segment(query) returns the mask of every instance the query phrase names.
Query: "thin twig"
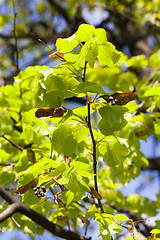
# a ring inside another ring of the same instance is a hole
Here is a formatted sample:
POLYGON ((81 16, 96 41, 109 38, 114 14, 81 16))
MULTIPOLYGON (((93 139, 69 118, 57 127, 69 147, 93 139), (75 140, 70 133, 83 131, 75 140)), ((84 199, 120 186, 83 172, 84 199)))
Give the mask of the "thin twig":
POLYGON ((17 12, 15 10, 15 4, 14 0, 12 0, 13 4, 14 17, 13 28, 14 29, 12 29, 15 41, 15 48, 16 58, 15 65, 17 69, 17 73, 19 73, 20 69, 19 71, 19 53, 17 40, 16 33, 16 20, 17 12))
MULTIPOLYGON (((13 28, 14 29, 12 29, 15 41, 16 59, 15 65, 17 69, 17 74, 20 74, 19 63, 19 52, 17 39, 16 32, 16 20, 17 12, 15 10, 15 4, 14 0, 12 0, 13 4, 14 17, 13 28)), ((22 92, 21 81, 19 85, 20 87, 20 99, 22 99, 22 92)), ((21 108, 19 112, 20 122, 22 118, 21 112, 21 108)))
POLYGON ((37 40, 42 43, 53 53, 55 52, 49 47, 49 46, 44 43, 45 42, 40 39, 37 40))
MULTIPOLYGON (((87 122, 91 137, 93 146, 93 163, 94 175, 95 189, 98 193, 97 175, 97 167, 96 152, 96 141, 95 141, 91 125, 90 110, 90 102, 88 105, 88 117, 87 122)), ((102 213, 104 213, 103 207, 100 200, 98 200, 99 205, 102 213)))
MULTIPOLYGON (((93 163, 94 177, 95 189, 98 193, 97 175, 97 167, 96 152, 96 141, 95 141, 91 125, 91 115, 90 108, 90 104, 89 102, 87 106, 88 108, 88 114, 87 123, 91 137, 93 146, 93 155, 92 153, 93 159, 93 163)), ((83 82, 85 82, 85 76, 86 72, 87 62, 85 62, 84 71, 82 78, 83 82)), ((101 210, 102 214, 104 212, 103 207, 100 200, 98 200, 99 206, 101 210)))
POLYGON ((82 78, 83 82, 85 82, 86 69, 87 65, 87 61, 85 61, 84 72, 82 78))
POLYGON ((3 234, 4 232, 2 228, 1 227, 0 230, 3 234))
POLYGON ((2 133, 1 135, 0 133, 0 137, 4 138, 6 140, 10 143, 17 148, 22 151, 24 150, 24 148, 16 144, 9 139, 4 136, 4 133, 2 133))
POLYGON ((19 224, 18 223, 13 216, 11 218, 19 228, 20 227, 22 226, 19 224))

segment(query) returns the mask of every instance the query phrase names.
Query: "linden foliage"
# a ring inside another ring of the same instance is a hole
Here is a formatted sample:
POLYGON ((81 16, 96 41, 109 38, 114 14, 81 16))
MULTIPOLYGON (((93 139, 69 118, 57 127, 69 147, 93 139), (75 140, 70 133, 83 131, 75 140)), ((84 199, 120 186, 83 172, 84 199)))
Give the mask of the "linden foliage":
MULTIPOLYGON (((99 224, 100 234, 104 239, 111 239, 111 235, 123 231, 118 222, 129 219, 123 215, 116 220, 116 211, 110 205, 113 201, 118 212, 125 207, 136 214, 140 219, 142 214, 149 216, 155 216, 160 205, 160 198, 157 194, 157 201, 151 202, 137 194, 132 194, 125 198, 119 188, 139 176, 142 166, 147 166, 148 162, 145 156, 140 150, 140 139, 146 140, 153 133, 160 140, 159 113, 152 112, 155 107, 160 109, 159 91, 160 84, 154 85, 160 74, 157 70, 149 85, 147 78, 139 82, 133 71, 124 72, 123 66, 135 68, 145 67, 148 63, 153 68, 160 67, 160 58, 157 60, 158 53, 152 55, 149 61, 143 56, 132 57, 129 61, 126 56, 117 50, 114 45, 107 41, 105 29, 95 29, 92 25, 82 24, 77 32, 68 38, 64 39, 57 39, 56 47, 59 52, 64 54, 63 62, 53 68, 42 66, 29 67, 16 76, 14 84, 1 87, 0 92, 0 133, 17 145, 23 147, 23 152, 1 137, 0 162, 0 184, 15 191, 15 181, 19 180, 17 189, 28 184, 32 181, 36 181, 36 185, 44 186, 48 192, 45 197, 37 197, 33 189, 21 194, 22 202, 49 219, 51 221, 63 227, 67 224, 67 219, 71 220, 74 226, 83 226, 87 220, 87 218, 96 220, 99 224), (132 91, 135 86, 137 90, 138 98, 145 101, 145 105, 148 113, 132 117, 131 115, 138 107, 135 101, 131 102, 124 106, 113 106, 98 98, 99 94, 107 94, 107 91, 120 91, 125 92, 132 91), (96 206, 87 204, 87 211, 77 203, 86 204, 83 200, 85 196, 91 197, 90 192, 90 185, 94 187, 93 160, 93 145, 87 123, 88 115, 88 103, 90 107, 92 130, 96 143, 98 167, 98 185, 105 213, 102 214, 96 206), (63 117, 38 119, 35 115, 36 110, 40 108, 57 108, 61 105, 65 106, 67 110, 63 117), (65 100, 72 97, 86 98, 86 105, 74 106, 65 100), (35 155, 34 161, 27 154, 27 149, 32 149, 35 155), (63 194, 54 196, 49 190, 50 186, 55 190, 55 194, 61 190, 63 194), (136 133, 147 128, 148 132, 137 137, 136 133), (86 219, 82 221, 80 215, 86 219), (154 89, 150 88, 155 85, 154 89)), ((42 233, 43 229, 36 227, 30 219, 17 213, 13 217, 21 225, 20 230, 29 234, 42 233)), ((2 229, 11 231, 17 226, 8 219, 0 225, 2 229)), ((7 206, 1 205, 1 213, 7 206)))

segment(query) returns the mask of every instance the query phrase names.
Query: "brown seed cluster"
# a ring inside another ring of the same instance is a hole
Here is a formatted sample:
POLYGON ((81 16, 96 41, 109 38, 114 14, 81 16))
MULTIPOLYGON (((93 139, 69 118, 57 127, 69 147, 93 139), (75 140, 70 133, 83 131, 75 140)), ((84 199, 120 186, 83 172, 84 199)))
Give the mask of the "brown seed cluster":
POLYGON ((46 190, 45 186, 41 186, 38 185, 32 189, 35 191, 35 194, 38 198, 43 197, 45 196, 46 190))

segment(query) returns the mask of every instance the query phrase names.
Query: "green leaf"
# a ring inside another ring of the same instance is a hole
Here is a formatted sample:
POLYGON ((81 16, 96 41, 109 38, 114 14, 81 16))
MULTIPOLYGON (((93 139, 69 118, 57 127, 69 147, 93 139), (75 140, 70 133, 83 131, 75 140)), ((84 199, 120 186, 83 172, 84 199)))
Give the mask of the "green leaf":
POLYGON ((112 127, 118 122, 120 122, 120 117, 117 111, 112 107, 103 107, 99 109, 99 112, 101 116, 105 121, 109 123, 110 127, 112 127))
POLYGON ((98 61, 101 67, 106 66, 110 66, 110 67, 115 65, 117 63, 121 56, 117 50, 115 49, 114 45, 109 42, 108 42, 104 45, 99 45, 98 48, 98 57, 97 55, 98 61))
POLYGON ((96 214, 96 221, 98 222, 100 231, 100 235, 101 235, 103 239, 111 239, 111 236, 116 233, 122 232, 123 231, 121 227, 117 224, 115 223, 113 219, 106 217, 104 216, 106 215, 96 213, 95 216, 96 214))
POLYGON ((70 203, 71 203, 74 198, 74 193, 72 191, 68 190, 65 195, 66 200, 65 201, 67 207, 70 203))
POLYGON ((74 135, 78 143, 84 140, 88 137, 89 133, 89 132, 88 128, 84 126, 81 124, 77 124, 72 127, 73 131, 73 135, 74 135))
POLYGON ((159 234, 160 233, 160 229, 153 229, 149 232, 152 233, 159 234))
POLYGON ((160 95, 160 84, 158 84, 155 88, 151 88, 147 89, 143 95, 145 97, 151 96, 155 96, 160 95))
POLYGON ((102 28, 98 28, 94 30, 94 33, 97 38, 98 36, 97 44, 103 44, 101 45, 106 44, 107 40, 106 31, 102 28))
MULTIPOLYGON (((73 109, 73 113, 81 118, 83 118, 87 116, 88 116, 88 106, 87 105, 82 107, 77 107, 73 109)), ((94 111, 91 107, 91 115, 94 111)))
POLYGON ((134 238, 132 237, 126 237, 128 238, 124 238, 124 240, 134 240, 134 238))
POLYGON ((51 143, 52 141, 52 148, 58 152, 60 155, 60 153, 64 153, 67 156, 71 155, 76 150, 77 146, 77 141, 73 134, 72 135, 72 130, 71 130, 65 126, 61 125, 60 126, 56 128, 53 132, 52 138, 51 143))
POLYGON ((64 39, 60 38, 57 39, 56 43, 56 47, 59 52, 64 53, 71 52, 78 44, 78 42, 76 38, 76 34, 73 34, 73 35, 69 37, 64 39))
POLYGON ((29 159, 27 155, 26 150, 24 150, 20 157, 19 161, 16 163, 15 167, 15 171, 18 172, 26 170, 30 165, 32 165, 31 161, 30 163, 29 160, 29 159))
POLYGON ((67 128, 65 126, 61 125, 59 127, 55 128, 54 132, 53 130, 52 140, 51 138, 52 148, 60 154, 61 152, 62 154, 62 148, 64 140, 65 133, 67 128))
POLYGON ((60 163, 60 166, 59 163, 55 162, 57 163, 57 167, 55 168, 54 166, 55 170, 52 170, 49 175, 49 176, 53 176, 51 177, 59 175, 61 173, 65 172, 66 168, 66 163, 64 162, 60 163))
POLYGON ((0 169, 0 183, 3 187, 4 186, 14 179, 15 179, 15 172, 13 170, 13 166, 11 165, 3 167, 0 169))
POLYGON ((45 157, 43 158, 38 162, 33 165, 26 170, 19 174, 25 173, 25 176, 27 176, 27 174, 31 174, 33 175, 33 179, 39 175, 39 174, 43 173, 47 170, 51 168, 57 168, 62 164, 59 162, 57 162, 49 158, 45 158, 45 157))
POLYGON ((125 144, 121 144, 121 143, 117 141, 116 142, 114 141, 110 141, 112 142, 108 142, 107 148, 107 152, 104 154, 104 158, 103 158, 106 163, 111 167, 116 167, 114 166, 120 165, 126 160, 126 156, 127 156, 129 152, 128 149, 125 144))
POLYGON ((44 92, 41 96, 42 101, 44 101, 46 106, 56 108, 58 107, 63 103, 64 99, 64 93, 61 91, 52 91, 48 92, 44 92))
POLYGON ((43 86, 44 88, 44 85, 47 90, 47 92, 56 91, 61 91, 63 92, 66 88, 65 84, 64 83, 61 78, 61 77, 51 74, 49 74, 46 78, 44 82, 43 80, 43 86))
POLYGON ((80 201, 83 196, 84 196, 86 192, 90 192, 90 189, 87 184, 83 181, 81 177, 79 177, 76 173, 72 172, 70 179, 70 181, 64 186, 72 192, 74 193, 74 201, 80 201))
POLYGON ((160 67, 160 50, 158 50, 157 53, 152 54, 149 59, 149 63, 152 68, 156 68, 160 67))
POLYGON ((95 83, 87 81, 85 82, 84 82, 77 86, 77 88, 73 91, 76 93, 83 93, 87 94, 88 92, 93 93, 102 94, 106 94, 106 93, 103 89, 98 83, 95 83))
POLYGON ((61 151, 67 156, 68 156, 75 152, 77 147, 77 141, 75 137, 71 134, 65 139, 65 141, 63 143, 62 149, 61 151))
POLYGON ((40 200, 41 199, 36 196, 34 191, 32 190, 30 190, 24 194, 22 198, 22 201, 27 204, 29 205, 33 205, 36 204, 40 201, 40 200))
POLYGON ((10 154, 5 151, 6 150, 0 149, 0 163, 7 163, 8 160, 10 156, 10 154))
POLYGON ((92 166, 89 164, 84 163, 79 161, 73 161, 75 162, 71 162, 70 166, 73 167, 74 167, 74 168, 78 174, 85 177, 89 177, 92 176, 92 166))
POLYGON ((64 39, 60 38, 58 38, 56 42, 56 46, 57 50, 58 50, 62 53, 64 53, 71 52, 79 43, 88 41, 89 40, 93 37, 93 33, 95 29, 94 26, 86 24, 82 24, 74 34, 69 37, 64 39))
POLYGON ((111 126, 112 128, 115 124, 117 129, 117 127, 120 128, 115 130, 119 130, 123 128, 131 118, 131 114, 126 107, 120 106, 106 106, 99 109, 99 112, 102 118, 111 126))
POLYGON ((131 57, 128 61, 127 59, 127 63, 126 61, 128 67, 132 67, 131 66, 135 68, 139 68, 144 67, 148 65, 148 61, 146 57, 143 55, 139 55, 131 57))
POLYGON ((47 69, 40 69, 42 68, 38 69, 39 74, 40 73, 43 74, 45 79, 46 79, 46 77, 54 72, 54 69, 52 68, 50 68, 46 66, 47 69))
POLYGON ((115 125, 111 128, 109 123, 107 122, 103 119, 101 119, 98 124, 98 125, 100 132, 106 136, 111 135, 118 130, 120 130, 119 126, 117 124, 115 125))
POLYGON ((114 216, 115 219, 119 221, 129 221, 130 220, 126 215, 122 214, 118 214, 114 216))
POLYGON ((81 53, 80 51, 78 62, 80 66, 80 67, 84 67, 86 61, 87 62, 88 62, 90 67, 93 68, 95 63, 95 60, 98 54, 98 46, 96 42, 97 40, 97 38, 93 38, 95 39, 92 39, 86 43, 85 44, 82 48, 81 53))
MULTIPOLYGON (((35 117, 35 111, 38 109, 33 109, 29 111, 25 113, 24 112, 23 118, 23 122, 30 125, 33 130, 38 136, 43 135, 48 135, 50 132, 49 127, 44 121, 39 119, 35 117)), ((28 129, 28 125, 27 124, 27 127, 28 129)), ((24 134, 23 136, 25 137, 24 134)))
POLYGON ((85 24, 81 24, 78 29, 78 31, 74 34, 76 35, 76 39, 79 43, 81 42, 85 42, 89 40, 94 36, 95 28, 93 25, 85 24))

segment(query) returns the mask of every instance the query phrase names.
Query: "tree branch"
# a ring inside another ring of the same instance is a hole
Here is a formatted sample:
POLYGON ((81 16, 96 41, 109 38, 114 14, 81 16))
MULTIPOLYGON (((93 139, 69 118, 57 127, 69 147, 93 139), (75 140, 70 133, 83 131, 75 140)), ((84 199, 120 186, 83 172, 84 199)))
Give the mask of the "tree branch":
POLYGON ((51 222, 44 217, 40 214, 31 209, 27 206, 16 199, 12 196, 1 186, 0 187, 0 194, 11 206, 9 207, 4 211, 0 214, 0 222, 2 222, 13 215, 15 212, 19 212, 22 214, 23 214, 28 217, 41 226, 45 229, 52 233, 56 236, 66 239, 71 240, 90 240, 90 238, 86 238, 82 236, 77 233, 73 232, 69 230, 64 229, 61 227, 51 222))
POLYGON ((9 139, 4 136, 4 133, 2 133, 1 135, 0 133, 0 137, 4 138, 6 140, 10 143, 15 147, 22 151, 24 150, 24 148, 16 144, 9 139))
POLYGON ((1 213, 0 214, 0 222, 2 222, 9 218, 13 216, 14 213, 18 212, 19 205, 18 201, 17 203, 13 203, 6 209, 1 213))
POLYGON ((147 167, 143 168, 143 170, 147 170, 145 169, 152 170, 160 170, 160 158, 149 158, 148 161, 149 161, 149 165, 147 167))

